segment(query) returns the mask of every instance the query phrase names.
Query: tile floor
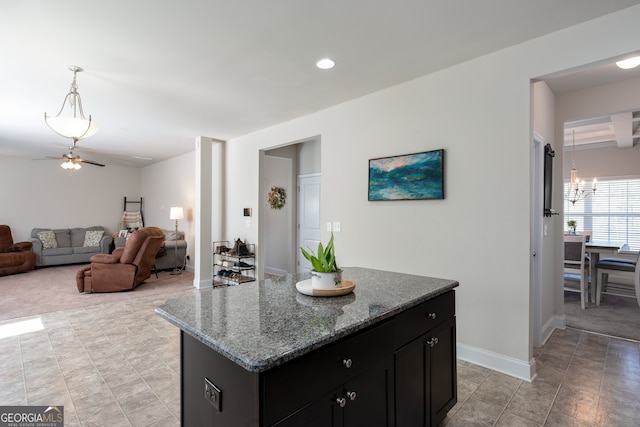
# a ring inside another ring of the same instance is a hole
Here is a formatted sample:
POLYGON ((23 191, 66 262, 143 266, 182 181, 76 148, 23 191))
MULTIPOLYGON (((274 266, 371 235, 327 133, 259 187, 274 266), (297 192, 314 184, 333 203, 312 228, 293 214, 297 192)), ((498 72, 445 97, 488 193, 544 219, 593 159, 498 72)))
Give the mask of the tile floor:
POLYGON ((445 422, 447 427, 496 426, 502 427, 531 426, 603 426, 620 427, 640 425, 640 343, 612 338, 568 328, 564 331, 557 330, 543 347, 534 349, 538 377, 530 383, 462 361, 458 361, 458 403, 450 412, 445 422))
MULTIPOLYGON (((66 426, 178 426, 180 410, 179 367, 179 330, 155 314, 154 308, 169 298, 194 290, 141 298, 97 306, 57 312, 41 316, 42 330, 2 338, 7 325, 34 318, 17 319, 0 323, 0 405, 64 405, 66 426)), ((445 421, 446 426, 640 426, 640 344, 568 329, 555 332, 545 346, 535 349, 538 377, 531 383, 462 361, 458 361, 458 402, 445 421)))
MULTIPOLYGON (((180 410, 179 359, 179 330, 154 313, 154 309, 168 299, 189 291, 181 291, 174 294, 164 294, 78 309, 55 312, 40 316, 44 329, 0 339, 0 405, 64 405, 65 426, 179 426, 180 410)), ((0 338, 3 334, 3 326, 32 317, 0 323, 0 338)))

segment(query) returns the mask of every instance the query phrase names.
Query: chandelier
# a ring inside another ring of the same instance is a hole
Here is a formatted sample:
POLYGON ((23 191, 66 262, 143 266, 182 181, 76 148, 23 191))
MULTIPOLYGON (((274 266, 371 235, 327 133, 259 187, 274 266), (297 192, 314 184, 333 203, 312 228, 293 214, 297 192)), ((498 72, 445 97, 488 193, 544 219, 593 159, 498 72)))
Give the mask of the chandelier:
POLYGON ((77 73, 82 72, 82 68, 75 66, 70 66, 69 70, 73 72, 73 78, 69 92, 65 97, 59 112, 54 116, 48 116, 46 112, 44 117, 45 121, 49 128, 59 135, 74 140, 74 145, 78 140, 89 137, 95 134, 99 128, 89 115, 88 119, 84 116, 80 94, 79 95, 76 79, 77 73), (67 116, 61 115, 68 104, 70 112, 67 116))
POLYGON ((572 168, 570 172, 570 182, 564 197, 568 201, 573 205, 577 202, 584 199, 592 194, 595 195, 597 187, 597 179, 594 178, 591 191, 585 191, 585 181, 578 178, 577 169, 575 163, 575 130, 573 130, 572 155, 572 168))

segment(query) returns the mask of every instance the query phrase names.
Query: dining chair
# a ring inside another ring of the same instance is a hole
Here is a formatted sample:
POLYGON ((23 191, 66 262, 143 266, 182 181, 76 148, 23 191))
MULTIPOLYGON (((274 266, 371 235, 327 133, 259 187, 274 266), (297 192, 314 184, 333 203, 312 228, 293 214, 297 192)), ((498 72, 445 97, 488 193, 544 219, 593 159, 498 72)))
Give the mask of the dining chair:
POLYGON ((598 278, 598 289, 596 289, 596 305, 600 305, 601 295, 603 291, 608 294, 626 297, 635 297, 640 307, 640 251, 635 260, 622 258, 602 258, 596 265, 596 270, 598 278), (609 275, 613 275, 619 279, 624 279, 624 282, 609 282, 609 275))
POLYGON ((564 235, 564 290, 574 292, 577 290, 566 285, 578 283, 581 296, 581 308, 585 310, 588 299, 589 286, 588 259, 586 256, 586 235, 564 235))

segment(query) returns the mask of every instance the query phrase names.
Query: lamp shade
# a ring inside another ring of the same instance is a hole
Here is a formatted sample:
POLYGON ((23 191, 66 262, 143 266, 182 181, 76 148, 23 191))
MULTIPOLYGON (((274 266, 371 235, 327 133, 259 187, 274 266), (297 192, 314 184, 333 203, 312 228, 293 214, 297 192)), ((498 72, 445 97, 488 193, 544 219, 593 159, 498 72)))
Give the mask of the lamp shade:
POLYGON ((98 125, 94 122, 85 118, 57 116, 51 117, 46 116, 45 120, 48 126, 56 133, 64 137, 75 139, 80 139, 89 137, 97 133, 99 129, 98 125))
POLYGON ((171 207, 170 210, 170 219, 173 220, 180 220, 184 218, 183 208, 181 207, 171 207))

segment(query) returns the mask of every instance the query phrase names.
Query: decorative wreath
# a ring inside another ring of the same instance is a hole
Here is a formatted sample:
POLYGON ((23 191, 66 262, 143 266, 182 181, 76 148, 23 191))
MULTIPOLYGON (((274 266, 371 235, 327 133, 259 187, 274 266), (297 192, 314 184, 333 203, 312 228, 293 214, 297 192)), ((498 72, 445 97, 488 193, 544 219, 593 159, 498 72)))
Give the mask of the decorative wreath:
POLYGON ((268 200, 269 206, 273 209, 280 209, 285 206, 286 198, 286 190, 281 187, 273 186, 268 194, 268 200))

